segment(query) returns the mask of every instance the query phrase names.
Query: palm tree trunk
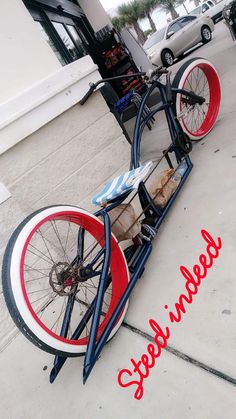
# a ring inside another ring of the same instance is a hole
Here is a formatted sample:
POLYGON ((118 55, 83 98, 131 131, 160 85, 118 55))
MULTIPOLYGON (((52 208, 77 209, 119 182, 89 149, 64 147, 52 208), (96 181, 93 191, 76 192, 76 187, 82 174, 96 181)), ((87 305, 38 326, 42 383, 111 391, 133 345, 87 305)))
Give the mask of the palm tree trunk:
POLYGON ((150 13, 148 11, 147 16, 147 17, 149 21, 152 31, 155 32, 157 31, 156 26, 152 18, 150 13))
POLYGON ((139 24, 140 23, 136 22, 132 24, 134 25, 133 26, 138 38, 138 39, 142 46, 146 40, 145 34, 144 33, 139 25, 139 24))
POLYGON ((171 15, 172 19, 175 19, 179 17, 179 16, 174 7, 173 4, 169 3, 168 8, 171 15))
POLYGON ((182 4, 187 14, 189 13, 186 6, 185 7, 184 1, 182 4))

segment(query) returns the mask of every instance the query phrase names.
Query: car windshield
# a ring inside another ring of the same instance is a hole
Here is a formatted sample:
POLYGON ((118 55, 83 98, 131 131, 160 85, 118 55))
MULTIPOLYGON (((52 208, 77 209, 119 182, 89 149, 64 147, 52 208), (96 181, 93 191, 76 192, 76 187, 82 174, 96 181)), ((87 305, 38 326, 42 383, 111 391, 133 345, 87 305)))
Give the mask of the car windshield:
POLYGON ((149 38, 147 40, 144 44, 143 47, 146 51, 147 50, 157 43, 163 40, 166 28, 167 27, 165 27, 160 30, 156 32, 149 38))
POLYGON ((191 11, 190 14, 197 14, 195 15, 200 14, 201 14, 201 6, 200 6, 196 8, 191 11))

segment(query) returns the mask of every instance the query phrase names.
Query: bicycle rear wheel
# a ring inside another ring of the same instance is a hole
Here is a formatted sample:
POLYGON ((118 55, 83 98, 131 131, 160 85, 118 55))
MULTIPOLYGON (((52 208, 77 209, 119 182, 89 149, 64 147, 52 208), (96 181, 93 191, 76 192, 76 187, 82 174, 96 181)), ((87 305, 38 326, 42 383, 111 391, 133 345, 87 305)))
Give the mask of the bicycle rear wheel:
MULTIPOLYGON (((37 346, 50 353, 68 356, 78 356, 86 351, 91 323, 91 316, 87 319, 88 311, 96 296, 104 255, 101 251, 104 243, 104 225, 98 218, 79 208, 71 206, 53 206, 38 211, 29 216, 17 229, 13 234, 6 249, 3 262, 3 291, 9 311, 16 325, 27 338, 37 346), (73 339, 73 333, 81 321, 84 326, 83 334, 77 339, 73 339)), ((114 235, 111 235, 111 254, 109 270, 109 280, 105 293, 97 338, 101 335, 128 283, 128 270, 125 258, 114 235)), ((127 304, 109 336, 110 339, 120 326, 126 310, 127 304)))
POLYGON ((174 111, 184 132, 185 132, 192 141, 197 141, 203 138, 210 132, 214 125, 219 112, 221 97, 221 90, 219 77, 215 68, 209 61, 201 58, 193 58, 184 63, 180 68, 175 76, 172 85, 173 88, 183 89, 194 92, 196 94, 205 98, 205 102, 201 105, 191 103, 191 99, 183 94, 176 94, 174 106, 174 111))

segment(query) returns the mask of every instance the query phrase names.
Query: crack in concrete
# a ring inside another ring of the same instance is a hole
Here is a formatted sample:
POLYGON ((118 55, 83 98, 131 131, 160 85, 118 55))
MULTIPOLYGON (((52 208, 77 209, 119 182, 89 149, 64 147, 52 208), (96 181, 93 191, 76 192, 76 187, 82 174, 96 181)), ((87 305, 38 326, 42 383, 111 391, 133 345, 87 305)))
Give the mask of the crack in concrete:
MULTIPOLYGON (((203 363, 188 355, 187 355, 180 351, 168 345, 167 345, 165 349, 166 351, 183 360, 193 365, 206 371, 211 374, 228 382, 236 386, 236 379, 235 379, 224 373, 203 363)), ((151 342, 154 342, 154 337, 143 331, 123 321, 122 326, 124 327, 132 332, 137 334, 147 340, 151 342)))

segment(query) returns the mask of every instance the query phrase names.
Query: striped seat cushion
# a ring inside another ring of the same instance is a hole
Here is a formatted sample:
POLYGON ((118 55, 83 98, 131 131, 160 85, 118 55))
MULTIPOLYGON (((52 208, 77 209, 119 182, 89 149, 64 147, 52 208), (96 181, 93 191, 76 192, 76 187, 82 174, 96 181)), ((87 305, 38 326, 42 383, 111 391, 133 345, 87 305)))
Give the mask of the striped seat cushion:
POLYGON ((132 170, 125 173, 106 183, 102 191, 98 194, 92 198, 92 203, 95 205, 101 205, 105 204, 122 195, 128 192, 138 188, 140 182, 145 178, 153 164, 150 160, 144 165, 132 170))

